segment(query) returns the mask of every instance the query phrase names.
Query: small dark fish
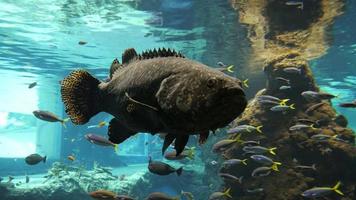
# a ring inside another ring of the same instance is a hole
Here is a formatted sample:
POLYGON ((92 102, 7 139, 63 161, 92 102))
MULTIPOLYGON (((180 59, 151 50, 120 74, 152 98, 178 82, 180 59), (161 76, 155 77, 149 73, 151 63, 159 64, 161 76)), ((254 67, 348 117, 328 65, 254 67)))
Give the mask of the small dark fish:
POLYGON ((284 84, 284 83, 290 85, 290 80, 286 79, 282 77, 276 77, 275 80, 276 80, 284 84))
POLYGON ((59 117, 52 113, 48 111, 36 110, 37 111, 33 111, 34 116, 39 119, 49 122, 58 122, 62 123, 63 126, 66 127, 65 124, 69 119, 68 118, 66 119, 60 119, 59 117))
POLYGON ((84 45, 88 43, 85 41, 79 41, 78 44, 80 45, 84 45))
POLYGON ((114 147, 115 152, 118 152, 118 144, 115 144, 110 141, 107 139, 101 136, 93 134, 86 134, 85 137, 88 141, 94 144, 102 146, 110 146, 114 147))
POLYGON ((171 166, 170 165, 163 162, 157 161, 152 161, 152 159, 153 158, 149 157, 149 163, 148 168, 150 172, 155 174, 162 175, 168 175, 175 172, 179 176, 180 176, 183 170, 183 167, 176 169, 171 166))
POLYGON ((209 200, 218 200, 226 198, 226 197, 231 198, 232 198, 231 194, 230 193, 231 189, 229 188, 224 192, 216 192, 212 193, 209 197, 209 200))
POLYGON ((339 105, 340 107, 349 108, 356 108, 356 100, 352 102, 340 103, 339 105))
POLYGON ((250 175, 253 177, 260 177, 267 176, 271 173, 272 169, 273 168, 269 167, 263 166, 264 167, 259 167, 253 170, 252 174, 250 175))
POLYGON ((259 146, 260 145, 260 141, 243 141, 242 144, 244 146, 259 146))
POLYGON ((278 149, 276 147, 270 148, 268 148, 260 146, 244 146, 243 149, 244 152, 247 153, 257 154, 264 153, 268 152, 273 155, 276 155, 274 151, 274 150, 278 149))
POLYGON ((32 82, 34 83, 29 84, 28 88, 30 89, 36 86, 37 84, 37 82, 32 82))
POLYGON ((173 197, 169 196, 166 194, 159 192, 155 192, 150 194, 149 195, 146 199, 147 200, 179 200, 179 197, 173 197))
POLYGON ((223 178, 223 179, 227 181, 231 181, 236 182, 242 184, 243 176, 242 176, 238 178, 236 176, 226 173, 219 173, 219 176, 223 178))
POLYGON ((224 166, 231 167, 243 164, 243 165, 247 165, 246 161, 248 160, 246 159, 242 159, 244 160, 238 159, 228 159, 230 160, 226 160, 223 164, 224 166))
POLYGON ((310 166, 300 165, 295 166, 294 168, 304 170, 310 169, 316 171, 317 171, 316 166, 315 164, 314 164, 310 166))
POLYGON ((25 183, 29 183, 30 179, 30 178, 27 174, 25 178, 25 183))
POLYGON ((329 100, 337 97, 337 96, 327 93, 323 92, 309 91, 305 91, 300 94, 307 100, 310 101, 312 101, 329 100))
POLYGON ((344 195, 339 189, 341 183, 340 181, 333 187, 316 187, 307 190, 302 193, 302 196, 308 198, 313 198, 323 197, 328 195, 334 192, 342 196, 344 195))
POLYGON ((309 107, 305 112, 306 114, 311 115, 311 113, 319 108, 325 104, 327 104, 325 102, 321 102, 316 104, 315 104, 309 107))
POLYGON ((249 193, 260 193, 264 191, 264 188, 255 188, 253 189, 247 189, 246 191, 249 193))
POLYGON ((288 68, 284 68, 283 70, 285 73, 292 74, 301 74, 302 72, 302 70, 298 68, 294 67, 286 67, 288 68))
POLYGON ((29 165, 35 165, 41 162, 41 160, 44 164, 46 162, 46 158, 48 157, 45 156, 43 157, 38 154, 32 154, 30 155, 25 158, 25 162, 29 165))
POLYGON ((74 161, 76 160, 76 157, 72 155, 68 155, 70 156, 67 156, 67 159, 73 162, 74 161))
POLYGON ((251 159, 261 164, 266 165, 270 165, 273 170, 275 171, 279 171, 278 169, 278 165, 282 165, 281 164, 280 162, 276 162, 274 161, 270 158, 266 156, 262 155, 253 155, 249 157, 251 158, 251 159))

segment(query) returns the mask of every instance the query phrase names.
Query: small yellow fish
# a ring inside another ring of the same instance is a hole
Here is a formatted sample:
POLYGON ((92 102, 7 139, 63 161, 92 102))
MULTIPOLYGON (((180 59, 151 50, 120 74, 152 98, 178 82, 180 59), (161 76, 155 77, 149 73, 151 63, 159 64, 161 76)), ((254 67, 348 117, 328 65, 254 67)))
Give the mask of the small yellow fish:
POLYGON ((101 128, 105 126, 108 126, 108 122, 104 121, 99 122, 97 125, 93 125, 87 127, 89 128, 101 128))
POLYGON ((109 124, 107 122, 103 121, 102 121, 98 123, 98 128, 100 128, 104 126, 107 126, 109 124))
POLYGON ((72 155, 68 156, 67 159, 71 161, 75 161, 77 159, 72 155))

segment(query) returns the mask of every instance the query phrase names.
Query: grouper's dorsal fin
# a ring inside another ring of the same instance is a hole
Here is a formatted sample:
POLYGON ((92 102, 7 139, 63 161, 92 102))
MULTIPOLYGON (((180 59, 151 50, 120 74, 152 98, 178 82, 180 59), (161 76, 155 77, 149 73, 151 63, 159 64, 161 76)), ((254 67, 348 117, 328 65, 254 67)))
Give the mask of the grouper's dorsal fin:
POLYGON ((110 75, 109 73, 110 80, 115 72, 116 71, 122 67, 122 66, 119 61, 115 58, 111 65, 110 70, 110 75))
POLYGON ((148 59, 160 57, 180 57, 184 58, 184 56, 179 52, 177 52, 174 50, 162 48, 163 49, 159 48, 158 50, 155 49, 151 50, 147 50, 143 52, 139 55, 138 54, 138 59, 142 60, 144 59, 148 59))
POLYGON ((137 54, 134 48, 128 48, 130 49, 126 49, 122 55, 122 63, 125 64, 129 63, 129 62, 137 57, 137 54))

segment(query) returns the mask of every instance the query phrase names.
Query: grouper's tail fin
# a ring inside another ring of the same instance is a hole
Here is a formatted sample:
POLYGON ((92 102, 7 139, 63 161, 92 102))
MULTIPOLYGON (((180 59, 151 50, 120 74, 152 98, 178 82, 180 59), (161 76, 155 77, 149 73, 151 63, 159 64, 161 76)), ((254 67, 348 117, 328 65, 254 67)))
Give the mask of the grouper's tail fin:
POLYGON ((89 121, 90 118, 101 111, 99 106, 101 102, 98 102, 99 87, 100 81, 92 76, 85 70, 75 70, 61 82, 61 92, 62 100, 64 103, 66 112, 74 124, 84 124, 89 121))

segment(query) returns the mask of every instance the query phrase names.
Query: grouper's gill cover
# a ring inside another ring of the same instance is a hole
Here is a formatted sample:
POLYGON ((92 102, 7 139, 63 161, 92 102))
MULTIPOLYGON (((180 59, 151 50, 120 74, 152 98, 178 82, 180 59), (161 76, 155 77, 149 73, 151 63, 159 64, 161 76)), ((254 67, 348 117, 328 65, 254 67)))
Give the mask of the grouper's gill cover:
POLYGON ((122 56, 122 63, 113 73, 112 69, 109 83, 102 83, 83 70, 76 70, 63 80, 61 89, 62 97, 67 113, 74 124, 84 124, 94 115, 102 111, 109 113, 115 117, 109 124, 109 140, 115 143, 120 143, 137 132, 162 133, 167 133, 163 147, 163 152, 173 141, 178 155, 183 151, 190 135, 199 134, 206 139, 210 130, 214 130, 225 126, 242 113, 247 104, 244 93, 241 87, 241 81, 202 64, 185 58, 181 54, 174 51, 163 49, 146 51, 138 55, 134 49, 127 49, 122 56))

